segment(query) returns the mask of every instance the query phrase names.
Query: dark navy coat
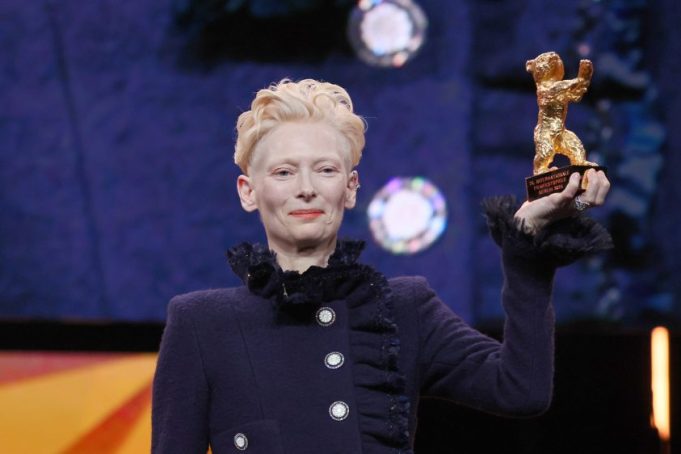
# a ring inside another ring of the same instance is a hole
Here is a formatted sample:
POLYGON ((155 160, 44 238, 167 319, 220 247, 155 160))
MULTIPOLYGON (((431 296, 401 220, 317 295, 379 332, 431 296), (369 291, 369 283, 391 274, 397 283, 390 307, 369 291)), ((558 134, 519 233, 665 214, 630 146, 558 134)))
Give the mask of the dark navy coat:
POLYGON ((154 381, 152 453, 204 454, 209 446, 215 454, 246 452, 256 454, 349 454, 412 453, 419 396, 436 396, 489 412, 513 416, 528 416, 543 412, 550 404, 553 372, 553 311, 550 301, 554 269, 584 253, 600 249, 609 242, 607 232, 586 218, 572 220, 534 238, 524 234, 512 221, 512 210, 502 204, 487 210, 494 239, 501 245, 504 276, 502 303, 507 315, 502 344, 469 327, 439 300, 422 277, 403 277, 388 280, 369 267, 355 262, 361 248, 357 243, 341 242, 326 268, 313 267, 304 273, 281 272, 272 253, 259 246, 243 245, 230 251, 230 264, 246 283, 242 287, 194 292, 174 298, 170 303, 154 381))

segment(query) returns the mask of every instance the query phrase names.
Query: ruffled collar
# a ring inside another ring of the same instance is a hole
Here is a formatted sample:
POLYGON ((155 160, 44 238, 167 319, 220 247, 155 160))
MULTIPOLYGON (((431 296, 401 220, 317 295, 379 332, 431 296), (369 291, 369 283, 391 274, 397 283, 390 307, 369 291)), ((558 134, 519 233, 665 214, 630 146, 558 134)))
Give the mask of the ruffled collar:
POLYGON ((364 241, 338 240, 334 253, 330 256, 327 267, 312 266, 302 274, 296 271, 283 271, 276 260, 276 254, 261 244, 242 243, 228 250, 226 254, 229 264, 236 275, 240 277, 251 292, 260 296, 273 299, 282 305, 319 304, 326 301, 343 298, 366 277, 357 261, 364 247, 364 241))

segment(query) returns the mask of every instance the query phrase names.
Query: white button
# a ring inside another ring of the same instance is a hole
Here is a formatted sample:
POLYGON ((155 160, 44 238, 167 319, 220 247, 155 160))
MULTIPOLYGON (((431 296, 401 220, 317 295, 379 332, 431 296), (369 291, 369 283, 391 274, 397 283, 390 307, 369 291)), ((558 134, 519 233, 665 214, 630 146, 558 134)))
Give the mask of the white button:
POLYGON ((245 434, 241 433, 237 433, 234 437, 234 441, 235 447, 239 450, 245 450, 248 446, 248 440, 245 434))
POLYGON ((334 323, 336 316, 335 311, 329 307, 322 307, 316 312, 316 316, 318 324, 322 326, 329 326, 334 323))
POLYGON ((341 421, 347 418, 349 411, 349 406, 345 402, 341 401, 336 401, 330 406, 329 411, 331 418, 337 421, 341 421))
POLYGON ((331 352, 326 355, 325 360, 325 365, 330 369, 338 369, 343 365, 344 361, 344 356, 339 352, 331 352))

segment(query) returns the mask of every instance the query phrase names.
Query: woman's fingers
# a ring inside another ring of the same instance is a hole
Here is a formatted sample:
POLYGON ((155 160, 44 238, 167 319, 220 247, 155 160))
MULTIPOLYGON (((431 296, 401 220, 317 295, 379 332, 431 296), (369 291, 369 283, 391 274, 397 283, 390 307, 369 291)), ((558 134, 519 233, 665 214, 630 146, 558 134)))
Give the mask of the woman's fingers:
POLYGON ((581 175, 575 171, 570 177, 566 186, 562 192, 552 194, 535 202, 542 205, 542 213, 547 221, 553 221, 570 215, 574 206, 574 199, 580 189, 581 175))
POLYGON ((594 177, 598 178, 598 183, 596 197, 593 205, 599 206, 604 204, 607 195, 610 189, 610 183, 607 177, 603 171, 596 171, 594 177))
POLYGON ((575 172, 570 177, 566 186, 560 194, 563 203, 570 203, 578 193, 580 188, 581 176, 579 173, 575 172))
POLYGON ((603 205, 606 196, 609 191, 610 184, 604 172, 593 169, 589 169, 585 174, 585 178, 587 178, 588 184, 584 193, 579 196, 580 200, 593 206, 598 206, 603 205))
POLYGON ((535 230, 547 224, 560 219, 571 216, 589 207, 598 206, 603 204, 610 188, 610 184, 604 172, 590 169, 583 176, 576 172, 571 175, 565 188, 559 193, 554 193, 531 202, 525 202, 517 212, 516 217, 524 219, 527 226, 535 230), (586 190, 580 193, 582 178, 587 178, 588 182, 586 190))

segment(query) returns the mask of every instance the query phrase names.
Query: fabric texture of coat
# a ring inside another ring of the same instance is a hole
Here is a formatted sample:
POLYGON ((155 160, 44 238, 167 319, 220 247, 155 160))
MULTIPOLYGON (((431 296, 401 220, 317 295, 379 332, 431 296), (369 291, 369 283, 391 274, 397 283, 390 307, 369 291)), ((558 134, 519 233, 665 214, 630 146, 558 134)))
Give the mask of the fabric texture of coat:
POLYGON ((302 274, 280 269, 272 252, 261 246, 242 244, 227 253, 231 266, 246 284, 242 287, 193 292, 171 299, 154 381, 152 416, 152 453, 204 454, 210 444, 213 453, 294 454, 412 454, 419 396, 436 396, 491 413, 513 416, 529 416, 541 413, 550 405, 553 375, 553 309, 550 300, 555 269, 581 256, 610 246, 610 237, 600 225, 583 216, 560 221, 531 237, 514 221, 515 203, 508 197, 486 201, 487 220, 494 240, 501 246, 504 275, 502 302, 506 315, 502 344, 472 329, 439 299, 421 276, 388 279, 370 267, 356 262, 363 244, 340 241, 326 268, 312 267, 302 274))

